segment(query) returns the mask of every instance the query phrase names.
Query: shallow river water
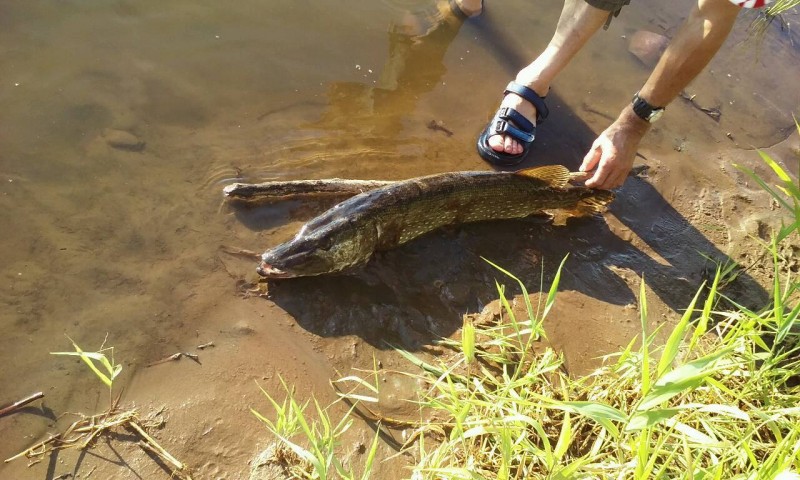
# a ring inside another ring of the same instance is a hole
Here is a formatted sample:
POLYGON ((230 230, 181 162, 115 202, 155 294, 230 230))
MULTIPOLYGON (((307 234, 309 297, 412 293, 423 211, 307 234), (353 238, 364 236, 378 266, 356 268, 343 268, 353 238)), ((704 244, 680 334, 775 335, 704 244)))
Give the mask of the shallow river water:
MULTIPOLYGON (((629 180, 607 218, 585 220, 560 228, 529 221, 482 225, 441 233, 385 255, 354 275, 280 282, 270 286, 269 298, 244 297, 246 286, 256 280, 256 261, 227 253, 226 247, 261 251, 292 236, 300 225, 327 205, 293 201, 250 209, 225 204, 221 188, 236 181, 328 178, 399 179, 447 171, 488 169, 475 151, 474 140, 492 114, 509 79, 544 46, 560 13, 560 1, 487 0, 486 14, 463 23, 438 19, 434 0, 252 1, 145 1, 7 1, 0 10, 0 406, 41 390, 46 398, 16 415, 0 418, 0 455, 4 460, 64 425, 64 412, 93 412, 104 407, 108 393, 78 360, 49 354, 72 349, 69 337, 86 350, 110 345, 124 369, 116 384, 126 401, 171 412, 162 438, 204 478, 244 478, 248 460, 271 439, 247 410, 253 406, 269 411, 254 381, 277 392, 280 376, 299 385, 300 392, 331 396, 327 380, 353 365, 370 365, 374 354, 391 362, 386 340, 417 350, 458 328, 463 313, 476 313, 495 298, 495 271, 480 259, 485 256, 519 274, 534 291, 568 252, 573 256, 561 285, 565 298, 551 340, 567 352, 568 361, 579 372, 636 334, 638 276, 644 273, 654 296, 654 322, 673 318, 707 272, 699 251, 718 258, 737 257, 738 242, 772 218, 769 207, 733 169, 732 162, 758 162, 753 147, 769 148, 796 173, 796 143, 792 117, 800 108, 800 36, 771 27, 760 49, 746 37, 750 17, 742 18, 721 53, 687 91, 696 101, 676 100, 663 121, 646 139, 637 161, 651 172, 629 180), (183 351, 199 354, 199 364, 188 359, 146 367, 159 359, 183 351), (718 122, 696 107, 720 109, 718 122)), ((548 97, 552 116, 542 127, 530 163, 562 163, 575 168, 593 139, 616 115, 646 78, 649 70, 627 51, 628 38, 640 28, 672 36, 692 2, 643 0, 630 7, 587 47, 561 76, 548 97)), ((120 455, 102 454, 83 461, 116 478, 168 478, 154 463, 132 449, 120 455)), ((66 456, 27 468, 23 459, 0 467, 1 478, 52 478, 75 469, 76 459, 66 456)), ((741 289, 755 303, 763 292, 753 279, 741 289)))

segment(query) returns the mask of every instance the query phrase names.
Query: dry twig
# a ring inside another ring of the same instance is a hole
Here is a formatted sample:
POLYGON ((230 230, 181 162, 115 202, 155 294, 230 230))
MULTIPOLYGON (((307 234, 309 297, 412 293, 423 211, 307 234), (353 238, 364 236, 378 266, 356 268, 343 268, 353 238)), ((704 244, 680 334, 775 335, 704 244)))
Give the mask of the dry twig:
POLYGON ((716 107, 710 108, 703 107, 696 102, 695 99, 696 95, 690 95, 682 91, 680 94, 681 98, 687 101, 694 107, 701 111, 710 117, 715 121, 718 122, 720 121, 721 113, 720 109, 716 107))
POLYGON ((179 461, 161 446, 149 435, 145 431, 136 421, 129 421, 126 426, 132 429, 141 437, 143 441, 139 442, 139 446, 156 454, 161 458, 171 464, 175 469, 172 475, 179 474, 179 478, 184 478, 188 480, 191 480, 191 476, 186 465, 179 461))
MULTIPOLYGON (((185 352, 179 352, 146 365, 146 367, 149 367, 163 363, 178 360, 182 357, 188 358, 200 364, 199 355, 193 353, 185 352)), ((208 343, 197 347, 201 349, 213 346, 213 342, 208 343)))
POLYGON ((108 411, 73 422, 64 432, 54 435, 5 460, 4 464, 20 458, 39 459, 48 454, 65 448, 76 447, 83 450, 91 446, 97 438, 114 430, 119 427, 123 427, 133 430, 141 440, 138 445, 146 444, 149 449, 172 466, 171 476, 184 480, 192 480, 189 468, 170 454, 149 435, 144 429, 154 427, 162 422, 152 420, 143 422, 139 418, 136 410, 121 411, 117 407, 118 398, 108 411))
POLYGON ((43 398, 44 396, 43 392, 37 392, 6 407, 0 409, 0 417, 13 413, 17 411, 26 405, 36 400, 43 398))
POLYGON ((220 245, 220 250, 225 253, 234 256, 243 257, 249 259, 260 259, 261 254, 253 251, 241 248, 228 246, 224 245, 220 245))
POLYGON ((250 202, 277 200, 281 200, 288 197, 330 195, 352 196, 369 190, 396 183, 392 181, 370 180, 357 180, 333 178, 331 179, 279 181, 266 182, 257 184, 234 183, 225 187, 223 191, 227 198, 250 202))
MULTIPOLYGON (((332 179, 274 181, 255 184, 235 183, 224 187, 223 191, 226 197, 230 199, 247 202, 261 202, 281 200, 288 198, 300 196, 353 196, 367 191, 397 183, 396 181, 376 180, 362 180, 331 178, 332 179)), ((222 246, 223 251, 232 255, 253 256, 261 256, 255 253, 246 250, 222 246)), ((589 176, 584 172, 571 172, 569 181, 579 181, 584 180, 589 176)))
POLYGON ((182 352, 178 352, 169 356, 151 363, 145 366, 149 367, 170 361, 174 361, 180 359, 180 358, 183 354, 182 352))

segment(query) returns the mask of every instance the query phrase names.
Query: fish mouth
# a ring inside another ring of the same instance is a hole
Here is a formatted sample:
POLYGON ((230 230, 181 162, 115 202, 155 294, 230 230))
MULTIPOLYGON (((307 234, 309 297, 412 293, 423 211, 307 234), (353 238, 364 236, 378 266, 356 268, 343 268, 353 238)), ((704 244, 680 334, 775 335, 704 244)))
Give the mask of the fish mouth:
POLYGON ((259 275, 266 278, 289 278, 295 276, 290 273, 270 265, 263 260, 256 270, 259 275))

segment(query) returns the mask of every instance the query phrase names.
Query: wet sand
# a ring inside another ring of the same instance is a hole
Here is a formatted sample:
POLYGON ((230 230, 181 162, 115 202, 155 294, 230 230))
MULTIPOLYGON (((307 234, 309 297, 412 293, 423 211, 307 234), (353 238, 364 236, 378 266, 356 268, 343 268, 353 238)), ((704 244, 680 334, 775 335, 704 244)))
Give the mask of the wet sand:
MULTIPOLYGON (((195 469, 197 478, 247 478, 249 460, 274 440, 248 409, 271 412, 257 385, 281 397, 280 377, 325 404, 336 398, 327 381, 378 359, 388 369, 406 365, 385 346, 387 341, 424 354, 437 336, 455 334, 465 313, 479 313, 497 298, 493 280, 504 278, 480 259, 484 256, 512 271, 536 292, 543 276, 547 286, 560 260, 569 253, 557 304, 546 325, 552 342, 564 350, 571 372, 591 371, 598 357, 625 345, 639 331, 636 307, 641 275, 646 278, 652 326, 675 320, 711 267, 701 254, 751 264, 760 252, 755 239, 779 224, 780 214, 757 186, 732 166, 738 162, 766 174, 754 148, 765 148, 797 174, 799 141, 792 118, 800 106, 800 48, 792 36, 772 27, 760 51, 745 41, 748 18, 743 17, 721 53, 686 91, 697 103, 677 99, 642 144, 637 164, 648 168, 627 181, 607 216, 556 227, 533 221, 487 223, 434 234, 376 258, 368 267, 348 275, 274 282, 267 298, 244 295, 243 285, 256 280, 255 261, 225 254, 221 245, 261 251, 288 238, 324 205, 292 202, 252 209, 235 208, 222 201, 222 186, 237 181, 319 178, 401 179, 438 172, 489 168, 474 152, 474 139, 496 107, 504 84, 548 40, 561 3, 489 2, 486 15, 411 43, 403 33, 409 17, 399 2, 297 5, 293 2, 239 2, 234 8, 209 2, 87 4, 30 2, 0 6, 0 66, 4 72, 0 100, 0 328, 0 405, 43 390, 46 399, 0 421, 0 457, 9 457, 75 420, 64 412, 96 413, 107 405, 107 392, 77 359, 48 354, 71 349, 67 334, 85 349, 98 349, 105 339, 124 369, 117 381, 125 405, 134 405, 144 414, 165 407, 167 422, 155 435, 169 451, 195 469), (187 359, 146 367, 176 352, 198 353, 199 363, 187 359), (697 106, 720 109, 719 122, 699 110, 697 106), (443 124, 453 135, 427 128, 432 120, 443 124)), ((671 36, 692 2, 644 0, 629 8, 589 45, 559 79, 548 97, 552 115, 542 127, 530 163, 561 163, 575 168, 594 138, 624 106, 649 73, 627 50, 627 39, 640 28, 671 36)), ((169 478, 157 464, 123 436, 82 456, 67 451, 27 469, 24 459, 0 466, 1 478, 51 478, 73 471, 105 478, 169 478)), ((771 271, 755 265, 730 292, 737 300, 758 307, 771 271)), ((381 411, 414 417, 401 397, 414 387, 388 377, 381 411)), ((402 457, 381 465, 376 478, 399 478, 402 457)), ((348 441, 368 444, 373 431, 357 427, 348 441)), ((430 9, 429 2, 402 2, 406 7, 430 9)))

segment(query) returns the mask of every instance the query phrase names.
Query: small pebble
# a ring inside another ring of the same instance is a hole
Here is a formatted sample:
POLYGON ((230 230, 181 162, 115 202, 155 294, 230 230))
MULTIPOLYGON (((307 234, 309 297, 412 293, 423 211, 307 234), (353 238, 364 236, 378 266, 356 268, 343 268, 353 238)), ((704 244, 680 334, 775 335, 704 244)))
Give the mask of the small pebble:
POLYGON ((656 64, 669 43, 669 39, 662 35, 644 30, 639 30, 632 35, 629 41, 628 50, 642 62, 645 66, 652 67, 656 64))
POLYGON ((116 149, 135 152, 139 152, 143 150, 145 146, 145 142, 135 135, 127 131, 110 129, 103 134, 105 140, 108 145, 116 149))

